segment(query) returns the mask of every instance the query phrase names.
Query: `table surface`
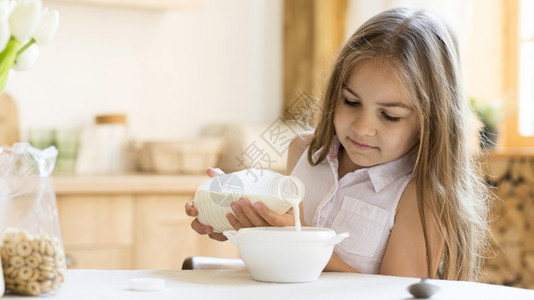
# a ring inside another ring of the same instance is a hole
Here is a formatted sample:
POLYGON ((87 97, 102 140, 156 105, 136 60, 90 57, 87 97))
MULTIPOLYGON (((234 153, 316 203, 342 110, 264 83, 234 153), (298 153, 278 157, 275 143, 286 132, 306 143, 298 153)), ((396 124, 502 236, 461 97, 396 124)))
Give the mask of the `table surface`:
MULTIPOLYGON (((306 283, 267 283, 255 281, 247 270, 135 270, 122 271, 94 270, 68 270, 65 282, 60 290, 46 298, 51 299, 214 299, 306 299, 370 299, 374 300, 387 299, 413 299, 407 290, 408 285, 419 282, 419 279, 378 275, 339 273, 322 273, 317 281, 306 283), (135 291, 130 289, 130 282, 131 278, 160 278, 165 280, 165 288, 158 291, 135 291)), ((523 289, 471 282, 448 281, 442 280, 430 280, 441 288, 431 299, 530 299, 534 299, 534 290, 523 289)), ((22 297, 11 295, 4 295, 4 299, 19 299, 22 297)))

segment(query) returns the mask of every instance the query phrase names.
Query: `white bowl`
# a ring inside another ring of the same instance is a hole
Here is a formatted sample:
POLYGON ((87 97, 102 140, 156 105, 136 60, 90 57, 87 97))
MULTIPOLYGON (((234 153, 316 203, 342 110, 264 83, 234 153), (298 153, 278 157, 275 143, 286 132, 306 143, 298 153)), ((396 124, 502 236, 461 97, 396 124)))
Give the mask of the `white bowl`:
POLYGON ((296 231, 294 227, 257 227, 253 228, 243 228, 238 231, 232 230, 223 233, 229 240, 237 245, 241 256, 255 280, 269 282, 308 282, 317 280, 332 255, 334 245, 340 242, 350 234, 346 233, 336 234, 333 229, 314 227, 302 227, 302 231, 296 231))

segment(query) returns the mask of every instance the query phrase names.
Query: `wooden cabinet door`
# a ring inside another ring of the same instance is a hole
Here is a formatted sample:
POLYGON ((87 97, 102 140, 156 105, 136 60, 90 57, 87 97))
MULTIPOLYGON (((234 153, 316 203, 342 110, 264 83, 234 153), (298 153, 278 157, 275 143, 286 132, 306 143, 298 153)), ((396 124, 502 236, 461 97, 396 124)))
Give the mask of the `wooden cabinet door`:
POLYGON ((193 196, 187 195, 180 196, 172 195, 158 195, 150 196, 137 196, 136 215, 136 238, 135 269, 180 269, 184 259, 189 256, 239 257, 237 247, 228 241, 220 242, 212 240, 207 236, 199 235, 191 229, 190 223, 193 219, 185 214, 184 207, 187 201, 191 200, 193 196))
POLYGON ((80 195, 78 196, 57 196, 58 213, 66 254, 71 258, 73 263, 69 268, 123 269, 132 269, 133 227, 134 204, 132 196, 100 196, 80 195))

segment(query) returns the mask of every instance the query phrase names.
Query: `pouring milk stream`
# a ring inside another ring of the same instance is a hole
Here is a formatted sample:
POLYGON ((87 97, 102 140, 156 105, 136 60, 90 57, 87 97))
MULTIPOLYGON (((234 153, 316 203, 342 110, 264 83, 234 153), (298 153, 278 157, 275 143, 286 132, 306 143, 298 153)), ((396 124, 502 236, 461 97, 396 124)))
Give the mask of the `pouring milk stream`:
POLYGON ((215 232, 222 232, 226 230, 234 230, 226 217, 227 212, 232 214, 231 203, 236 202, 242 197, 246 197, 253 204, 258 201, 262 202, 271 210, 280 215, 284 214, 291 208, 293 208, 295 220, 295 229, 300 232, 301 228, 299 206, 304 196, 305 190, 303 183, 296 176, 285 176, 271 170, 265 169, 247 169, 237 172, 215 176, 202 183, 195 193, 194 204, 198 211, 198 219, 200 223, 211 226, 215 232))

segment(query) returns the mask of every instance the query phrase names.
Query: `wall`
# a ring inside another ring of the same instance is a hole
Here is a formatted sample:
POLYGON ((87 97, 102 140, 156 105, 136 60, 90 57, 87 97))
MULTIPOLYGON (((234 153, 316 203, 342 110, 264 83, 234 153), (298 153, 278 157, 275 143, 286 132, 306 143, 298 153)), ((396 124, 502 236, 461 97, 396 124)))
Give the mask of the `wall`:
POLYGON ((139 139, 187 138, 198 134, 203 125, 210 122, 271 122, 278 117, 281 106, 281 78, 282 0, 269 1, 255 0, 202 0, 198 8, 157 11, 50 2, 44 1, 45 6, 59 11, 61 16, 60 27, 54 40, 42 50, 37 64, 27 71, 12 74, 6 90, 14 96, 18 104, 23 138, 30 127, 81 127, 92 123, 95 114, 120 112, 128 114, 132 135, 139 139))

